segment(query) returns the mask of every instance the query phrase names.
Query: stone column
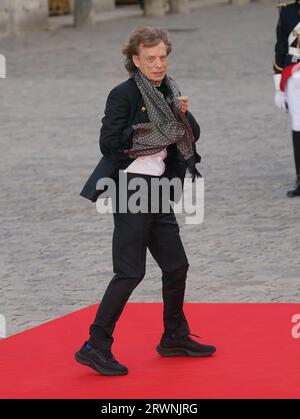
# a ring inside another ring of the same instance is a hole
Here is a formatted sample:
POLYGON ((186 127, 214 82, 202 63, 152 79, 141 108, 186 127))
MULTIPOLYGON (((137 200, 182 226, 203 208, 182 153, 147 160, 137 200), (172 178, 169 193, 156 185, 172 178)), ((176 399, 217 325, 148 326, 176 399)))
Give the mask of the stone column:
POLYGON ((164 0, 144 0, 144 15, 150 17, 150 16, 154 17, 157 16, 161 16, 165 15, 165 9, 164 0))
POLYGON ((170 12, 173 13, 186 13, 190 11, 190 9, 189 0, 170 0, 170 12))
POLYGON ((6 78, 6 57, 4 55, 0 54, 0 79, 2 78, 6 78))
POLYGON ((74 7, 74 26, 77 27, 82 27, 90 25, 93 23, 93 0, 75 0, 74 7))

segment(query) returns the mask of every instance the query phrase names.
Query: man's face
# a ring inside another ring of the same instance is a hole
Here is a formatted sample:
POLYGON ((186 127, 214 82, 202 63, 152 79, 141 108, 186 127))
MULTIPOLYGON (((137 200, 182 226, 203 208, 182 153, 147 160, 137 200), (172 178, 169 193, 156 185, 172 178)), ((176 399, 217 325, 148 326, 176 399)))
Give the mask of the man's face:
POLYGON ((135 65, 154 85, 159 85, 164 78, 167 72, 168 68, 168 62, 167 47, 162 40, 157 46, 151 47, 147 47, 140 45, 139 51, 140 49, 139 55, 134 55, 132 58, 135 65))

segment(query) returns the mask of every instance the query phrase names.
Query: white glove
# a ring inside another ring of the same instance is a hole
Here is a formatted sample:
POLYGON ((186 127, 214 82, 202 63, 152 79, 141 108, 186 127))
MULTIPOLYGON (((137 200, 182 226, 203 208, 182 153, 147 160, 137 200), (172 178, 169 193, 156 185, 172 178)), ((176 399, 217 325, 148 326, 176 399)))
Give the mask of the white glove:
POLYGON ((287 111, 287 107, 285 97, 285 93, 280 90, 280 84, 282 76, 281 74, 274 74, 273 79, 274 80, 275 94, 274 100, 277 107, 281 110, 287 111))
POLYGON ((275 95, 274 100, 277 107, 281 110, 283 110, 287 112, 287 106, 285 98, 285 93, 280 90, 277 90, 275 93, 275 95))

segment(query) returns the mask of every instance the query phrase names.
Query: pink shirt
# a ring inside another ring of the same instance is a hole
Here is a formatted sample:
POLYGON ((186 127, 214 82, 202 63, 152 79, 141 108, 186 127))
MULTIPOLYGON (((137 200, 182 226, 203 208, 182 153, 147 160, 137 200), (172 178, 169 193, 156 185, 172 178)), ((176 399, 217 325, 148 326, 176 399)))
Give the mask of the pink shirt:
POLYGON ((166 148, 161 151, 152 155, 144 156, 137 157, 124 171, 125 172, 136 173, 150 175, 159 176, 163 174, 165 170, 165 164, 163 160, 167 157, 167 150, 166 148))

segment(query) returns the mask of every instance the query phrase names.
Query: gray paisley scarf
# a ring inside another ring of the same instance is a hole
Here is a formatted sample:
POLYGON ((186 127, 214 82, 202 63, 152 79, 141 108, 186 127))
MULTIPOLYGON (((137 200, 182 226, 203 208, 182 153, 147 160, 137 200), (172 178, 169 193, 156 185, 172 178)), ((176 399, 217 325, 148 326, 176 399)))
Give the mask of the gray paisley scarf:
POLYGON ((181 110, 180 102, 178 98, 180 95, 177 85, 171 77, 166 76, 164 81, 167 86, 170 93, 165 99, 164 95, 138 70, 132 75, 143 98, 147 111, 150 122, 133 125, 133 147, 128 150, 123 150, 123 152, 128 154, 132 158, 154 154, 162 150, 172 143, 176 143, 178 149, 182 155, 193 178, 202 176, 195 167, 197 161, 194 155, 193 144, 195 140, 190 126, 185 115, 181 110))

